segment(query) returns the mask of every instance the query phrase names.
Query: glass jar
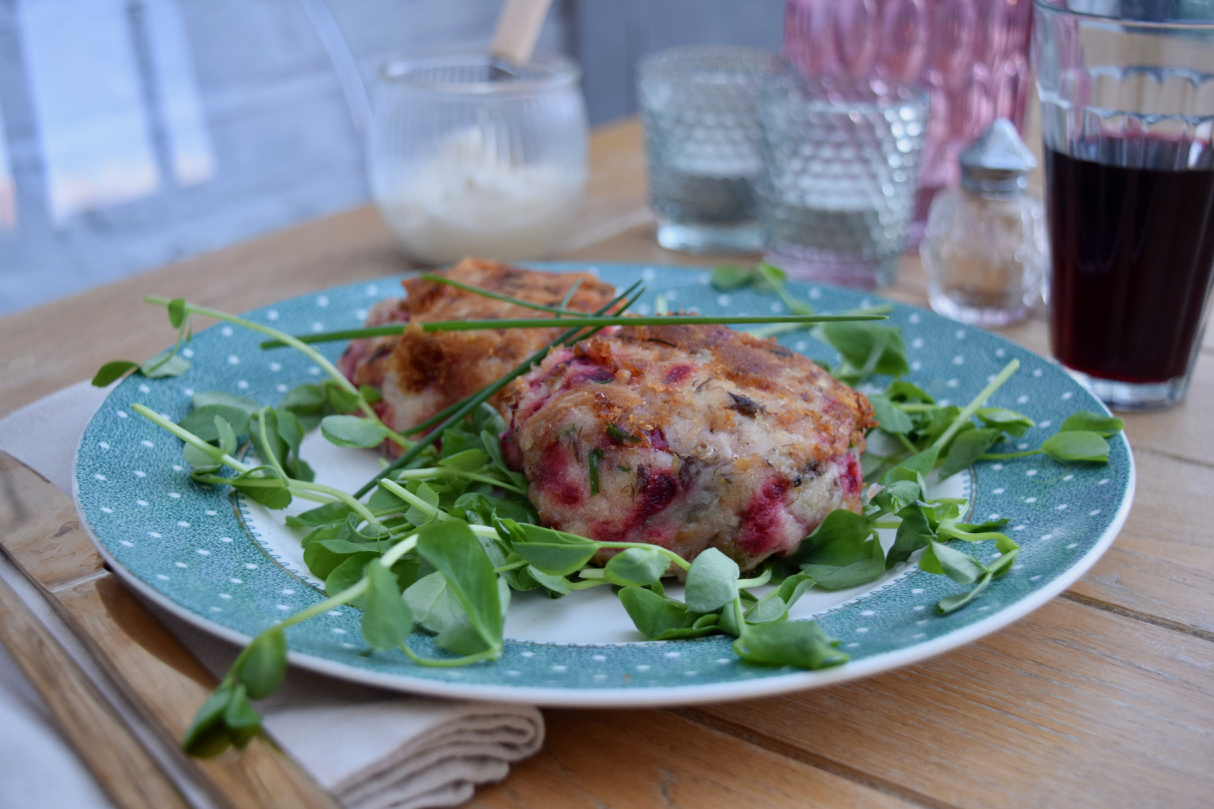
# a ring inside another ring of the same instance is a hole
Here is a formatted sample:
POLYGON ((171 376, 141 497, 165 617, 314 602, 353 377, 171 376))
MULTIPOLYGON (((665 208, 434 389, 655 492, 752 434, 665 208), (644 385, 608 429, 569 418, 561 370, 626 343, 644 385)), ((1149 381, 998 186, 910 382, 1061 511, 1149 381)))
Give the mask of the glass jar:
POLYGON ((757 252, 762 248, 754 186, 760 172, 759 131, 754 102, 761 82, 784 65, 778 57, 760 49, 725 46, 688 46, 668 49, 646 57, 638 67, 637 97, 645 135, 649 200, 657 219, 657 241, 667 249, 691 253, 742 254, 757 252))
POLYGON ((758 101, 763 171, 758 188, 766 261, 779 267, 793 277, 867 288, 892 284, 907 237, 915 203, 916 185, 928 116, 928 95, 915 87, 895 87, 878 94, 868 83, 831 79, 815 80, 787 73, 764 84, 758 101))
POLYGON ((484 54, 452 53, 389 61, 380 71, 368 148, 372 193, 382 215, 412 258, 425 263, 444 264, 469 256, 508 261, 536 258, 551 250, 567 232, 579 208, 586 182, 588 126, 577 64, 560 56, 538 55, 528 64, 505 73, 484 54))

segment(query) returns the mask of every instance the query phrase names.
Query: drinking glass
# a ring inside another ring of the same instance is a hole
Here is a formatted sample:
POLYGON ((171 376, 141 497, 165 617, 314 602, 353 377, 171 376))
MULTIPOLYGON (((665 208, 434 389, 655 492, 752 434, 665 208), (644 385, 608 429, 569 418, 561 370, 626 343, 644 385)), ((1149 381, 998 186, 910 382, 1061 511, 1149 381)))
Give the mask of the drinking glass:
POLYGON ((830 79, 805 79, 790 72, 767 81, 760 93, 759 110, 763 172, 759 186, 760 214, 767 260, 795 277, 870 288, 891 283, 906 242, 915 204, 917 179, 930 102, 924 90, 897 86, 878 93, 868 82, 830 79))
POLYGON ((1033 0, 785 0, 784 52, 806 75, 818 77, 850 77, 880 84, 914 84, 926 88, 931 98, 931 110, 919 181, 919 192, 910 238, 912 244, 918 244, 935 193, 959 183, 958 155, 998 117, 1009 118, 1018 129, 1022 128, 1031 81, 1029 58, 1033 0))
POLYGON ((693 46, 667 49, 647 57, 639 67, 638 100, 645 133, 650 201, 658 220, 657 239, 664 248, 693 253, 752 253, 762 248, 753 184, 760 170, 755 98, 759 83, 783 64, 779 57, 757 48, 693 46))
POLYGON ((1159 408, 1180 401, 1185 394, 1205 328, 1214 263, 1214 4, 1207 0, 1101 0, 1037 0, 1034 54, 1038 70, 1047 184, 1046 200, 1051 259, 1049 297, 1052 343, 1056 357, 1110 406, 1130 410, 1159 408))
POLYGON ((556 245, 566 234, 580 204, 586 183, 588 128, 577 65, 563 57, 538 54, 526 65, 504 72, 486 54, 445 52, 390 61, 382 67, 375 89, 375 114, 369 135, 368 160, 373 195, 381 213, 413 259, 430 264, 445 264, 470 255, 506 261, 539 258, 556 245))

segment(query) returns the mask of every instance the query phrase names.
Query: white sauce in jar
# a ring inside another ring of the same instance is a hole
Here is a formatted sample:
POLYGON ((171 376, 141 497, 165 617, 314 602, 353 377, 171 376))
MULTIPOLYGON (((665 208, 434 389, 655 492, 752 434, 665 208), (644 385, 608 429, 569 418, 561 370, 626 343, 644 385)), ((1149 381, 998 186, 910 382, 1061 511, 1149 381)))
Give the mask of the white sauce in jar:
POLYGON ((455 133, 424 159, 404 163, 384 174, 397 182, 383 181, 376 194, 385 219, 413 257, 433 263, 448 263, 470 255, 506 261, 536 258, 555 245, 566 232, 579 207, 586 179, 584 172, 570 173, 550 164, 514 164, 498 156, 481 129, 471 128, 455 133))

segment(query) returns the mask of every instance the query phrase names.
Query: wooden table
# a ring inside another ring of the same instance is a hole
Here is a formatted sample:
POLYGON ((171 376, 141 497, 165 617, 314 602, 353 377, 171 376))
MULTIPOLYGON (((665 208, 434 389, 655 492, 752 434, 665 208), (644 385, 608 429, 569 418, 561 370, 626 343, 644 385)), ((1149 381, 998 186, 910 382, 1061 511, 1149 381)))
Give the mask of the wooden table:
MULTIPOLYGON (((1000 806, 1214 806, 1214 541, 1206 524, 1214 481, 1214 421, 1201 415, 1214 392, 1214 347, 1207 338, 1186 404, 1166 412, 1125 418, 1138 470, 1138 491, 1128 523, 1108 553, 1069 591, 1016 624, 965 648, 914 666, 855 682, 780 697, 672 710, 549 710, 546 749, 516 767, 502 784, 481 790, 471 804, 480 807, 1000 806)), ((166 267, 81 295, 0 319, 0 414, 89 376, 105 359, 150 356, 169 339, 161 310, 137 303, 147 293, 184 297, 236 312, 327 286, 399 272, 408 267, 374 210, 363 208, 166 267)), ((65 497, 10 460, 3 463, 8 487, 27 510, 8 508, 4 542, 12 554, 63 600, 65 613, 91 636, 107 639, 99 649, 110 670, 127 682, 168 735, 178 733, 211 681, 194 660, 125 593, 87 545, 65 497), (147 693, 159 677, 174 684, 170 695, 147 693)), ((666 252, 655 244, 645 203, 639 126, 630 121, 594 134, 589 195, 563 258, 701 265, 713 262, 666 252)), ((324 800, 293 766, 263 749, 202 765, 220 793, 236 806, 323 805, 324 800)), ((926 306, 922 267, 908 255, 889 297, 926 306)), ((1040 318, 1001 333, 1039 353, 1048 353, 1046 326, 1040 318)), ((18 616, 0 600, 4 623, 18 616)))

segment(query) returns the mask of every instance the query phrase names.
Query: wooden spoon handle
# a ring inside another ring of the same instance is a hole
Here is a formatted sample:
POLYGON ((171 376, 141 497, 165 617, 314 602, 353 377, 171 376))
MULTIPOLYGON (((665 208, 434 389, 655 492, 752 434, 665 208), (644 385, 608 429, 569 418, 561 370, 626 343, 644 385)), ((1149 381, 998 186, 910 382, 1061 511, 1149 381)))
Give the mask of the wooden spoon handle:
POLYGON ((490 48, 491 55, 501 58, 514 65, 524 65, 529 62, 533 53, 545 18, 552 0, 507 0, 499 17, 497 27, 490 48))

